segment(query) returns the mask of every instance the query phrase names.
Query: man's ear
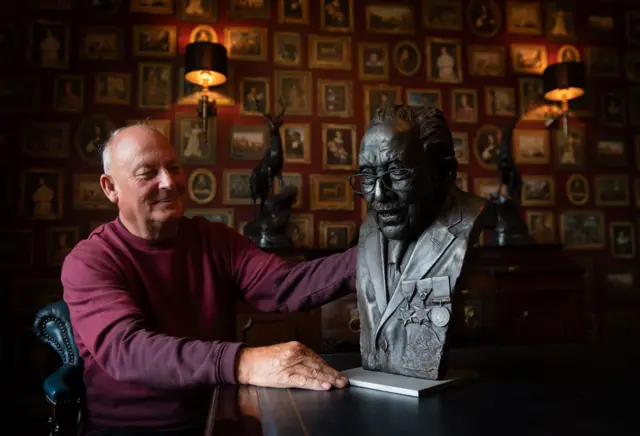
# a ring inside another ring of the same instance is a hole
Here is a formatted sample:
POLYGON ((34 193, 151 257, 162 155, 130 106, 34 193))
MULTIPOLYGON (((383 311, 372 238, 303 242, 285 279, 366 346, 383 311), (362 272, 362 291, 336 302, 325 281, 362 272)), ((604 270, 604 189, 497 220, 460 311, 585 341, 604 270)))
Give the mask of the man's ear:
POLYGON ((100 185, 106 197, 113 203, 118 204, 119 194, 116 184, 110 175, 102 174, 100 178, 100 185))

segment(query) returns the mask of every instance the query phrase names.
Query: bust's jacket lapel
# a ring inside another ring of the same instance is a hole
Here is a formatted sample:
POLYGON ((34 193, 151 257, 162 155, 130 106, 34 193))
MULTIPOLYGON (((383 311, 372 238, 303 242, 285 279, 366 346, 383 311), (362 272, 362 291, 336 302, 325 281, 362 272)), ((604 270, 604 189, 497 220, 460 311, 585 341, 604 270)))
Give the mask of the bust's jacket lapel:
POLYGON ((376 224, 376 229, 368 233, 365 243, 365 247, 366 259, 374 292, 376 303, 381 314, 384 313, 387 306, 387 297, 386 286, 387 288, 385 269, 386 262, 385 249, 386 245, 383 234, 378 230, 376 224))

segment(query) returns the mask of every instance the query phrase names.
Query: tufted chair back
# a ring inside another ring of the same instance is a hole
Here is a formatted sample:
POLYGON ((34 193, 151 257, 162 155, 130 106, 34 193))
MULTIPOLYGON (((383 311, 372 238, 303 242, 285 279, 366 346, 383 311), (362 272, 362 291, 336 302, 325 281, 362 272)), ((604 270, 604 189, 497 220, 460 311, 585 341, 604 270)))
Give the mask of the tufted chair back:
POLYGON ((48 305, 38 311, 35 317, 33 326, 35 334, 39 339, 53 348, 59 355, 63 363, 75 366, 82 366, 81 360, 77 346, 75 342, 70 321, 70 316, 68 307, 64 301, 59 301, 48 305))

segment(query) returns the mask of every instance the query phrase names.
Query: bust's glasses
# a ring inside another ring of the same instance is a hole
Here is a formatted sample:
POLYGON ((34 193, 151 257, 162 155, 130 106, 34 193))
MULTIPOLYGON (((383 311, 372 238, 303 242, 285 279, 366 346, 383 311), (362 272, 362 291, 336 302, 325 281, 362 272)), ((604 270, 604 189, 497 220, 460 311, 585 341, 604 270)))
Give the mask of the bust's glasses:
POLYGON ((365 173, 352 174, 349 178, 350 185, 355 194, 361 195, 370 194, 374 192, 378 179, 380 179, 383 186, 389 190, 399 192, 405 191, 410 189, 412 185, 414 174, 414 169, 394 169, 379 174, 365 173))

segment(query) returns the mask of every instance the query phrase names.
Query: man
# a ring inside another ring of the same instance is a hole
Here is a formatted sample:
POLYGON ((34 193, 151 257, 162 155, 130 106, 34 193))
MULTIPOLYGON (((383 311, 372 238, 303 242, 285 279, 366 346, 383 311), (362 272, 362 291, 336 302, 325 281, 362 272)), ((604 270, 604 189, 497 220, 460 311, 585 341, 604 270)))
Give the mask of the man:
POLYGON ((450 319, 451 303, 458 279, 466 259, 467 249, 473 247, 482 227, 486 201, 458 189, 455 184, 457 163, 452 138, 441 111, 437 109, 400 105, 378 110, 362 140, 359 155, 359 174, 351 177, 352 188, 363 196, 371 212, 360 230, 359 249, 363 255, 359 256, 357 268, 358 302, 361 330, 360 342, 363 368, 422 378, 437 379, 441 376, 441 360, 450 319))
POLYGON ((104 173, 99 180, 104 193, 119 209, 118 219, 99 227, 66 257, 62 271, 62 281, 77 344, 83 358, 89 428, 101 430, 99 434, 139 434, 118 432, 120 427, 151 428, 189 435, 188 430, 204 422, 214 385, 235 383, 274 387, 295 387, 320 390, 345 387, 348 381, 304 346, 295 342, 264 347, 250 348, 234 342, 234 302, 243 299, 263 311, 295 311, 315 307, 346 294, 354 288, 356 254, 354 250, 319 260, 294 264, 258 250, 249 241, 221 223, 212 223, 200 218, 184 218, 185 176, 174 150, 168 140, 152 127, 134 125, 115 132, 103 150, 104 173))

